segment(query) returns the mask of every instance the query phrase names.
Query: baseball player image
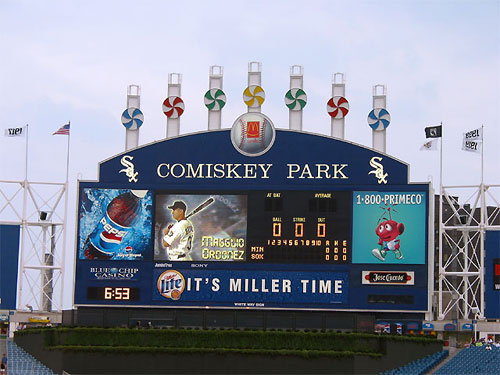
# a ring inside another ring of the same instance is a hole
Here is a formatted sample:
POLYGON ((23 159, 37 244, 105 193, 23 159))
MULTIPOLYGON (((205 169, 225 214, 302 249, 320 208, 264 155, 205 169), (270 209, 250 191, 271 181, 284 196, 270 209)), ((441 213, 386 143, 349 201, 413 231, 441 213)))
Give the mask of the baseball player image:
POLYGON ((167 228, 164 228, 163 233, 162 243, 166 250, 168 260, 188 261, 192 260, 190 253, 192 247, 194 235, 194 229, 191 221, 186 218, 186 212, 187 208, 185 203, 182 201, 175 201, 172 205, 167 207, 171 210, 172 217, 178 221, 174 224, 170 224, 167 228))

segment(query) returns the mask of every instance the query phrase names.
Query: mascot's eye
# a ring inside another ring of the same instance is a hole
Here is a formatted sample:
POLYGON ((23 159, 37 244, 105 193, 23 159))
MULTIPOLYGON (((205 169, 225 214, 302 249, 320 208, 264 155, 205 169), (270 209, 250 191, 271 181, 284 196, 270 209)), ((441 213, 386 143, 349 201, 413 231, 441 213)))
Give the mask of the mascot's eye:
POLYGON ((379 230, 379 231, 381 234, 384 230, 384 225, 380 225, 379 230))
POLYGON ((389 224, 387 224, 386 223, 385 228, 387 231, 391 231, 392 230, 392 226, 389 224))

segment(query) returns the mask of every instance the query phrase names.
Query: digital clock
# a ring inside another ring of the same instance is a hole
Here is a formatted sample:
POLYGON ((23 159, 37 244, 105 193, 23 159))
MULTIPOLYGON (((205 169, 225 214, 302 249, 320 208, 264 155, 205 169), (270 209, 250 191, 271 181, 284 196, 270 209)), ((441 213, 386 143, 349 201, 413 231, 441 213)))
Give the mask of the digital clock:
POLYGON ((87 298, 90 300, 94 300, 127 301, 135 301, 139 300, 140 296, 140 288, 122 287, 87 287, 87 298))

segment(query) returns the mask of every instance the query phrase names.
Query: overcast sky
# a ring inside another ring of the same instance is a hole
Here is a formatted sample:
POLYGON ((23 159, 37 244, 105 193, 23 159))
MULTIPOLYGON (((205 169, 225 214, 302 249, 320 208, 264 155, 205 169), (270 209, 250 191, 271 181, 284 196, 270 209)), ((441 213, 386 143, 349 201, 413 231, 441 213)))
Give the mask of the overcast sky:
MULTIPOLYGON (((241 95, 247 84, 248 61, 262 62, 262 84, 267 96, 261 111, 271 118, 277 128, 288 128, 288 111, 283 98, 289 87, 290 65, 302 65, 304 69, 304 89, 309 97, 304 112, 303 131, 330 135, 330 120, 325 105, 331 94, 332 73, 345 73, 347 98, 350 104, 345 133, 347 140, 371 147, 372 137, 366 118, 372 107, 372 89, 375 84, 387 85, 387 109, 393 118, 387 132, 387 153, 410 164, 411 182, 439 181, 439 152, 418 151, 425 140, 424 127, 443 123, 444 185, 472 185, 480 183, 480 154, 461 151, 462 133, 485 125, 484 173, 487 184, 500 184, 500 2, 496 0, 444 1, 258 1, 108 1, 1 0, 0 5, 0 77, 2 128, 29 124, 28 180, 63 182, 65 177, 66 137, 51 134, 65 123, 71 121, 70 181, 68 243, 73 244, 76 209, 76 179, 96 180, 98 163, 124 150, 125 132, 119 118, 126 107, 127 85, 136 84, 141 86, 141 108, 145 117, 139 143, 144 144, 165 138, 166 118, 160 106, 166 97, 169 73, 182 73, 182 95, 186 108, 181 120, 181 135, 207 129, 207 110, 203 103, 203 95, 208 88, 208 74, 211 64, 224 67, 224 88, 228 101, 222 113, 222 128, 229 128, 238 115, 247 111, 241 95)), ((21 180, 24 175, 24 140, 0 137, 0 180, 21 180)))

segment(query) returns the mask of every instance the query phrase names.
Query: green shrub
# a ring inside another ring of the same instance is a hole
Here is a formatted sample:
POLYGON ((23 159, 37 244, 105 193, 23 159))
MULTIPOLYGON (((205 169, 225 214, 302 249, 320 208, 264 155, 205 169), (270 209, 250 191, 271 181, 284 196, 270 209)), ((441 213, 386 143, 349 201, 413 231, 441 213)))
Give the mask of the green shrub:
POLYGON ((325 353, 344 353, 371 354, 383 352, 387 341, 407 342, 418 342, 424 345, 437 342, 434 338, 368 334, 364 333, 347 333, 270 330, 266 331, 250 330, 217 329, 211 330, 171 329, 93 328, 89 327, 32 328, 16 332, 18 336, 33 334, 41 334, 45 348, 94 348, 84 350, 117 350, 124 351, 126 347, 132 350, 160 350, 169 351, 182 350, 202 352, 213 350, 229 352, 233 351, 244 352, 291 353, 306 352, 308 356, 325 353))

